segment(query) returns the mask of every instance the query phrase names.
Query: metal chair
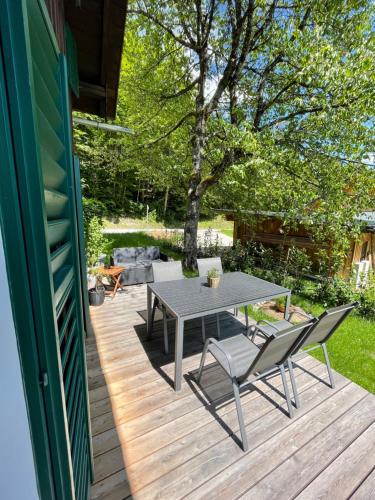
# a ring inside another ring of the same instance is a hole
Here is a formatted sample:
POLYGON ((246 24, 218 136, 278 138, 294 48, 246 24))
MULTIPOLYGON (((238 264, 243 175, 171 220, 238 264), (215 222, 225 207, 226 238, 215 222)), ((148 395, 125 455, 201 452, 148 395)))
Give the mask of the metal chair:
MULTIPOLYGON (((285 373, 285 363, 298 346, 302 344, 317 319, 311 320, 270 334, 260 348, 251 341, 249 337, 243 334, 237 335, 220 341, 210 338, 206 341, 202 356, 197 379, 198 384, 200 382, 207 352, 211 353, 226 372, 232 383, 244 452, 248 450, 248 443, 240 399, 240 388, 255 381, 265 377, 273 372, 280 371, 288 408, 289 416, 293 416, 294 412, 285 373)), ((293 378, 292 386, 295 391, 295 383, 293 378)))
MULTIPOLYGON (((180 261, 172 261, 170 262, 153 262, 152 267, 154 279, 155 282, 172 281, 181 279, 185 279, 183 274, 182 265, 180 261)), ((174 319, 172 318, 168 318, 167 312, 163 304, 160 303, 157 297, 155 297, 152 310, 151 321, 151 331, 153 328, 155 313, 157 308, 162 312, 163 316, 164 347, 164 351, 167 355, 169 353, 169 349, 168 332, 167 323, 168 319, 174 319)))
MULTIPOLYGON (((287 361, 291 379, 293 376, 293 363, 300 354, 312 351, 321 347, 323 352, 326 366, 331 387, 334 388, 335 384, 328 354, 326 343, 340 325, 358 304, 358 301, 348 304, 329 309, 324 312, 316 319, 316 323, 311 329, 308 334, 296 348, 287 361), (311 344, 311 348, 303 349, 311 344)), ((272 323, 262 319, 252 330, 252 340, 258 332, 267 337, 273 333, 279 332, 280 330, 293 325, 290 321, 294 313, 289 316, 289 321, 283 320, 272 323)), ((295 392, 295 401, 297 409, 300 405, 297 389, 295 392)), ((310 319, 314 318, 307 314, 301 313, 297 313, 310 319)))

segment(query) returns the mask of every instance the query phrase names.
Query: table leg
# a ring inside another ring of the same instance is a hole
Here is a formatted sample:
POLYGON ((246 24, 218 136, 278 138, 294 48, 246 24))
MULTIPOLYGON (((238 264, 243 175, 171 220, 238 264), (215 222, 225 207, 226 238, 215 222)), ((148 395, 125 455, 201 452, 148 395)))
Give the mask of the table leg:
POLYGON ((152 294, 151 290, 148 285, 147 288, 147 330, 148 338, 150 338, 151 332, 151 324, 152 304, 152 294))
POLYGON ((114 298, 120 285, 120 284, 121 272, 115 280, 115 284, 114 289, 112 294, 112 298, 114 298))
POLYGON ((182 376, 182 369, 183 347, 183 339, 184 321, 178 317, 176 321, 175 347, 175 379, 174 377, 175 391, 177 392, 181 390, 182 376))
POLYGON ((248 310, 248 305, 246 305, 244 306, 245 314, 245 320, 246 326, 246 330, 247 332, 249 327, 248 310))
POLYGON ((202 316, 201 321, 202 337, 203 344, 204 342, 205 344, 206 339, 205 334, 205 318, 206 317, 202 316))
POLYGON ((290 305, 291 295, 289 292, 286 297, 285 310, 284 315, 284 319, 288 320, 289 318, 289 307, 290 305))

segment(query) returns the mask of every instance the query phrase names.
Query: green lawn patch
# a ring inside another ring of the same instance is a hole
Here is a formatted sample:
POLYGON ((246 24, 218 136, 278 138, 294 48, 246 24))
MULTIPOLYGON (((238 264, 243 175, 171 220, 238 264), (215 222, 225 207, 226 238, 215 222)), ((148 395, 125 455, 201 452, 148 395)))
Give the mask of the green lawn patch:
MULTIPOLYGON (((375 322, 367 320, 358 316, 354 313, 352 313, 342 324, 327 343, 331 364, 334 369, 346 377, 363 387, 370 392, 375 393, 375 322)), ((316 304, 304 298, 294 295, 292 298, 292 303, 300 306, 307 312, 316 316, 325 310, 321 304, 316 304)), ((323 362, 323 355, 321 350, 318 349, 310 354, 323 362)))
POLYGON ((220 229, 220 232, 227 236, 231 237, 232 239, 233 237, 233 228, 229 229, 220 229))

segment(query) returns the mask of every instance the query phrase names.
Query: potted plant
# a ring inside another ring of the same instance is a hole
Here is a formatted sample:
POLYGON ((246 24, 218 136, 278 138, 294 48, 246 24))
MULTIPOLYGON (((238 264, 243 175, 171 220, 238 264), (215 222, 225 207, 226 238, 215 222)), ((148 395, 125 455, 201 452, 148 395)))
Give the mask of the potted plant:
POLYGON ((96 280, 95 283, 95 287, 89 289, 88 293, 89 295, 89 302, 91 306, 99 306, 103 304, 104 303, 105 295, 105 288, 102 282, 102 274, 100 273, 95 269, 91 269, 91 274, 95 276, 96 280))
POLYGON ((276 310, 280 312, 285 312, 285 299, 283 298, 279 298, 277 299, 276 300, 276 310))
POLYGON ((207 274, 207 278, 208 286, 211 288, 217 288, 219 285, 220 280, 220 276, 219 271, 215 268, 213 268, 209 270, 207 274))
POLYGON ((108 255, 106 255, 104 259, 104 268, 106 269, 110 269, 111 265, 111 257, 108 255))

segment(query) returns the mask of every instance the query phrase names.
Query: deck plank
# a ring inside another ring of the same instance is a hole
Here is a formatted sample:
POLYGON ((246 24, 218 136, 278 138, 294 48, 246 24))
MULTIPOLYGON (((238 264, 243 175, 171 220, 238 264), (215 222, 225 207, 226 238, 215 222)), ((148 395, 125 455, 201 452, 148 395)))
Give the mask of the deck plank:
MULTIPOLYGON (((361 484, 366 477, 369 471, 375 467, 375 426, 374 421, 375 409, 373 406, 371 419, 372 423, 364 432, 360 433, 359 437, 353 442, 339 455, 337 459, 324 469, 320 475, 305 488, 297 498, 301 500, 309 500, 335 498, 345 498, 350 497, 351 493, 361 484)), ((342 433, 346 430, 341 428, 340 438, 337 442, 339 449, 342 445, 342 433)), ((355 420, 357 426, 358 419, 363 416, 358 411, 355 420)), ((359 422, 360 429, 363 424, 359 422)), ((367 412, 368 405, 364 409, 367 412)))
MULTIPOLYGON (((200 321, 196 320, 187 323, 184 340, 183 380, 181 393, 173 390, 173 366, 174 322, 169 322, 171 354, 167 356, 162 353, 162 323, 156 321, 153 339, 148 342, 145 324, 140 314, 146 307, 146 286, 136 286, 118 294, 114 300, 107 299, 103 307, 91 309, 94 334, 86 343, 90 405, 93 437, 95 480, 91 492, 91 499, 119 500, 124 498, 173 500, 180 498, 259 498, 263 499, 296 497, 301 498, 343 498, 342 491, 356 500, 371 498, 375 490, 374 435, 375 397, 337 373, 334 391, 326 383, 327 373, 324 365, 307 355, 299 361, 295 372, 302 403, 293 420, 287 416, 280 377, 275 375, 266 382, 258 381, 252 390, 243 390, 242 402, 250 449, 246 454, 238 445, 239 430, 235 406, 230 394, 230 387, 220 367, 208 358, 208 368, 199 387, 194 380, 202 349, 200 321), (343 482, 344 490, 338 490, 343 482)), ((229 335, 243 331, 244 317, 235 318, 229 313, 222 317, 222 333, 229 335)), ((206 329, 209 335, 216 335, 216 319, 212 317, 207 320, 206 329)))

